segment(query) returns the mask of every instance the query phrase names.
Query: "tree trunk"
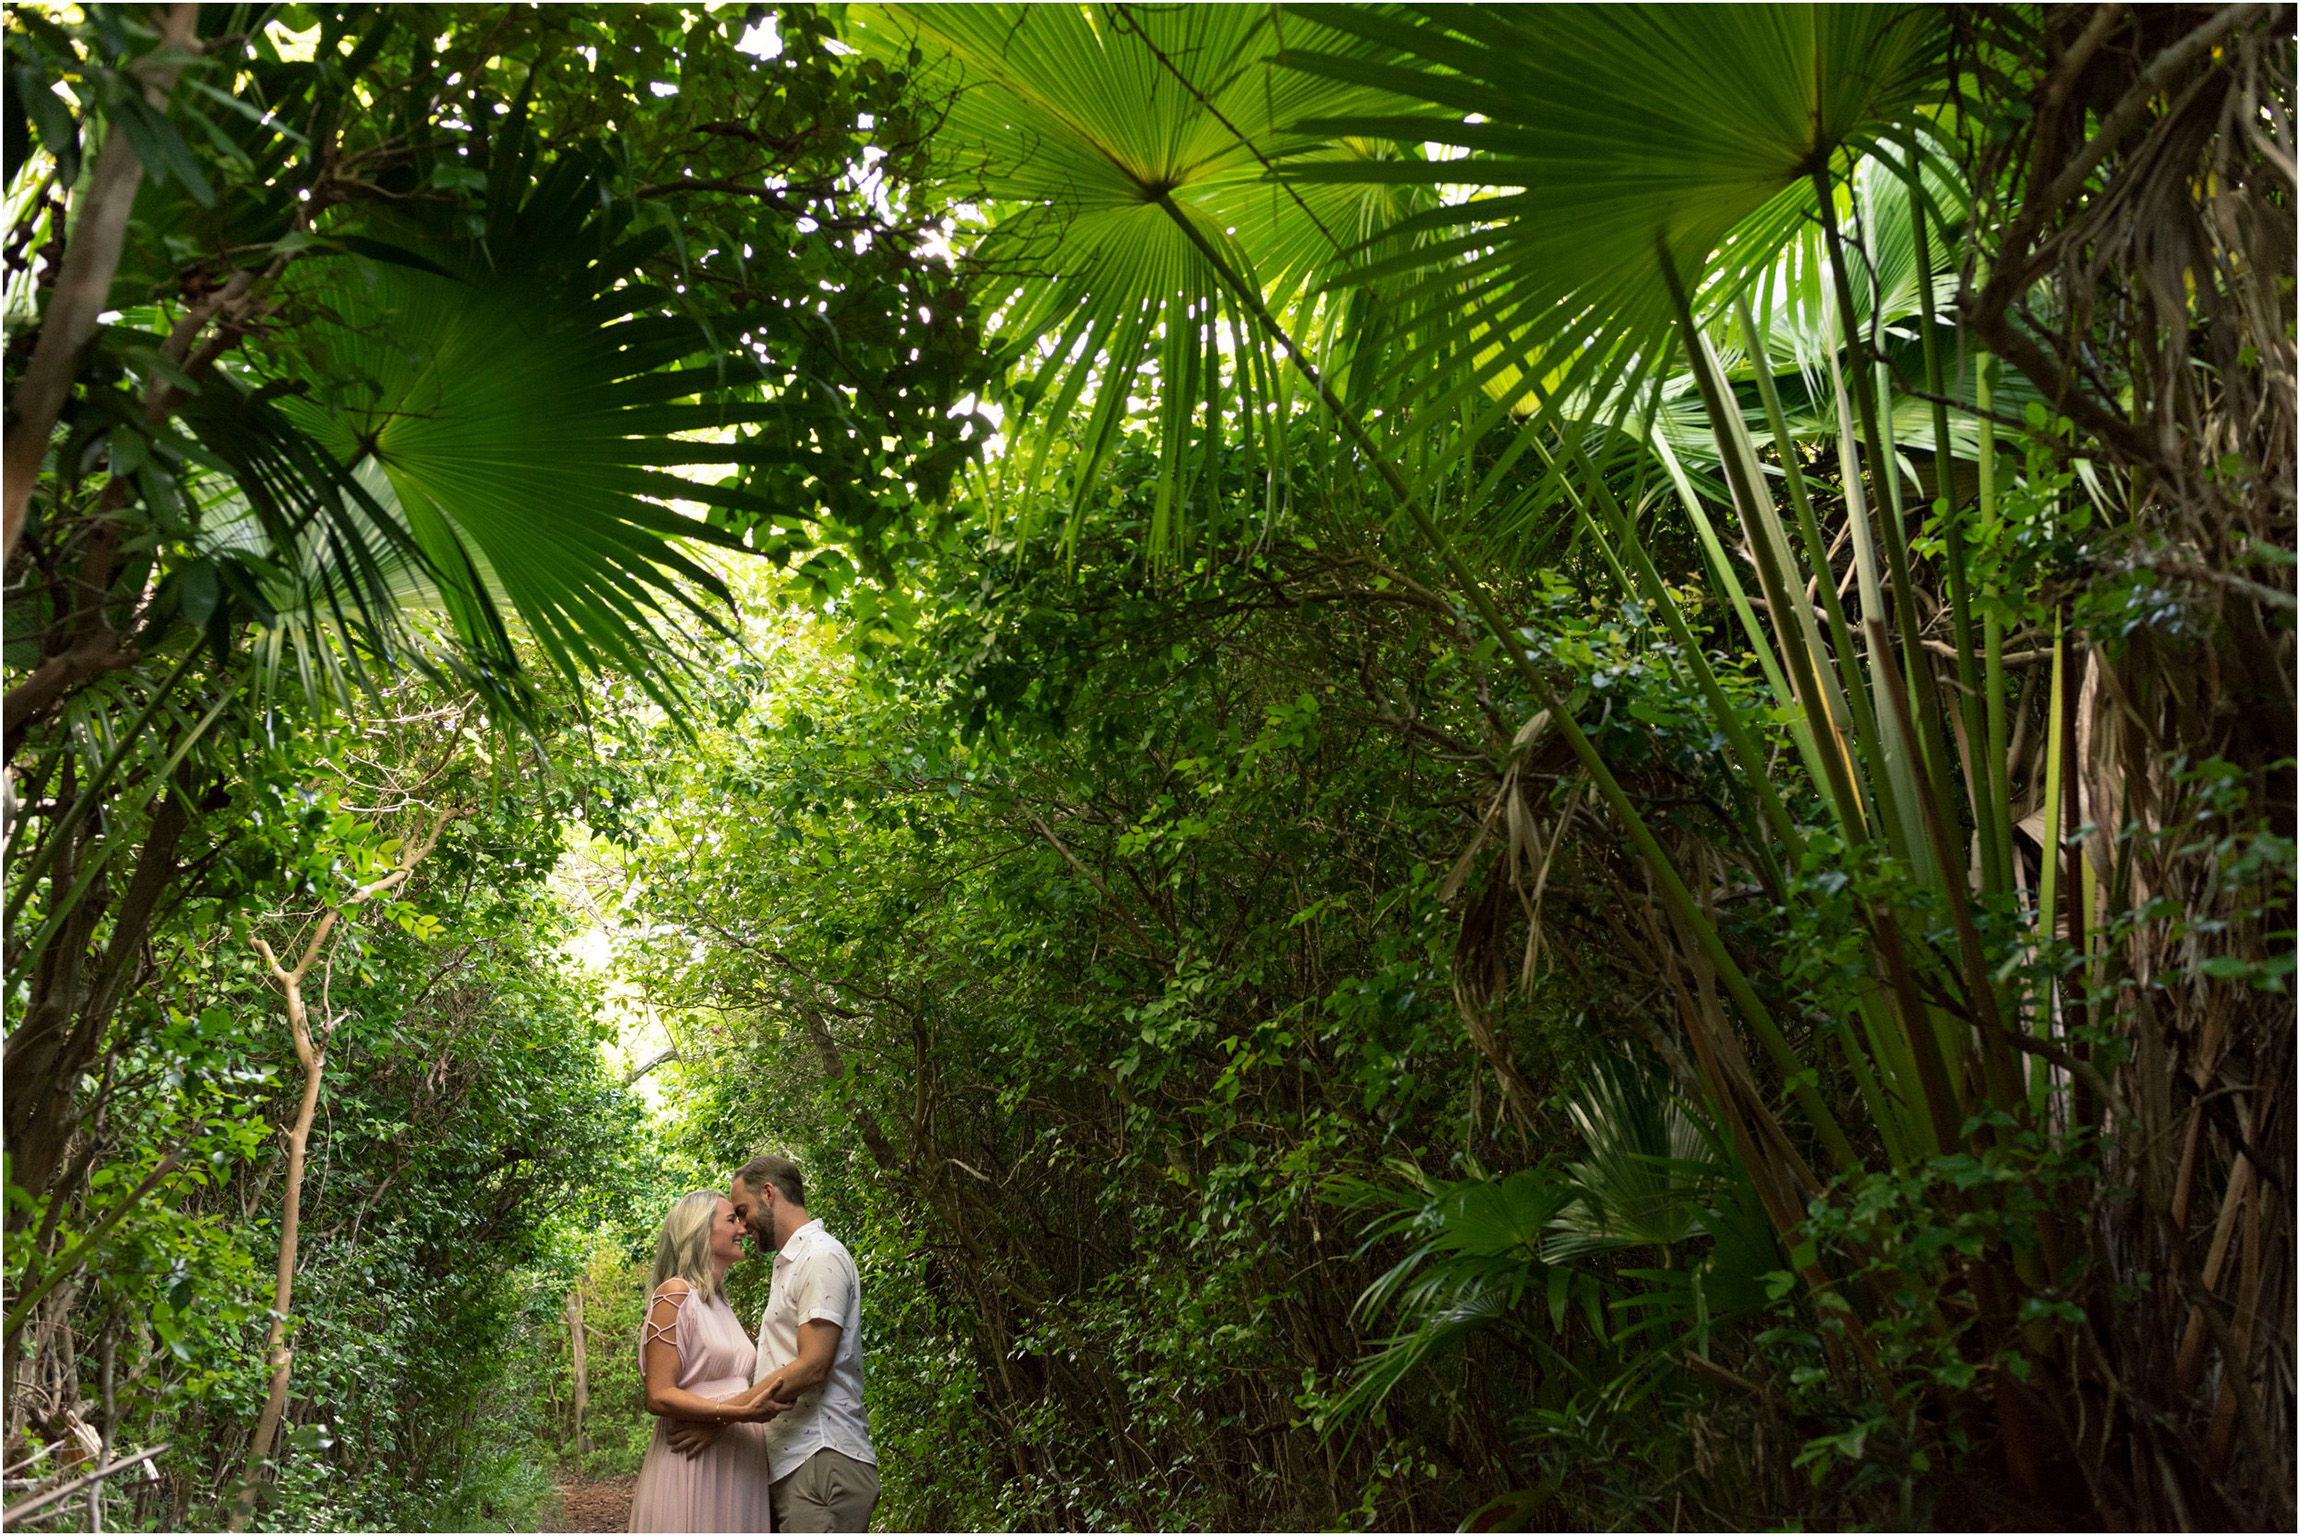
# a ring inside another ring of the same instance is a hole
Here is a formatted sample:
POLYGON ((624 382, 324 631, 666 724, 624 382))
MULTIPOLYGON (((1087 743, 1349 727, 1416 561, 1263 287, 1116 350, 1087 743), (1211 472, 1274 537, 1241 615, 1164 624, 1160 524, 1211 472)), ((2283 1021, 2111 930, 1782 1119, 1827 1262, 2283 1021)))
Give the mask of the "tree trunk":
POLYGON ((579 1457, 587 1457, 591 1449, 586 1424, 589 1395, 587 1368, 587 1345, 581 1283, 571 1290, 566 1306, 566 1316, 570 1328, 573 1384, 572 1391, 572 1411, 575 1446, 579 1457))
POLYGON ((269 945, 261 938, 252 941, 281 989, 297 1055, 306 1073, 297 1117, 291 1130, 280 1242, 266 1351, 270 1369, 266 1399, 248 1448, 243 1474, 234 1496, 228 1530, 244 1531, 252 1517, 263 1471, 288 1399, 293 1353, 285 1338, 298 1252, 301 1186, 309 1133, 316 1109, 324 1063, 324 1037, 315 1044, 302 987, 313 964, 319 960, 344 913, 404 884, 417 864, 430 852, 450 817, 443 814, 424 839, 408 841, 397 867, 389 874, 361 888, 322 916, 293 970, 282 967, 269 945))
POLYGON ((260 1475, 284 1411, 290 1382, 293 1350, 286 1343, 285 1335, 297 1259, 302 1175, 324 1067, 324 1054, 312 1046, 306 1019, 299 969, 287 984, 290 1019, 305 1077, 298 1115, 289 1134, 288 1162, 273 1306, 265 1349, 270 1371, 265 1402, 249 1445, 245 1467, 228 1529, 244 1531, 253 1511, 260 1475))
MULTIPOLYGON (((102 1467, 112 1465, 117 1415, 115 1374, 116 1350, 115 1317, 107 1314, 100 1345, 100 1386, 103 1417, 97 1466, 102 1467)), ((104 1483, 100 1479, 90 1484, 87 1496, 88 1529, 92 1536, 98 1536, 102 1529, 104 1483)))
MULTIPOLYGON (((0 529, 0 556, 12 553, 25 522, 32 487, 79 364, 79 353, 96 331, 99 314, 107 308, 128 220, 143 173, 139 158, 124 132, 116 125, 109 132, 70 238, 31 356, 11 404, 17 416, 5 453, 4 529, 0 529)), ((162 51, 186 52, 195 47, 196 5, 179 2, 158 13, 162 51)), ((130 68, 144 79, 146 100, 163 111, 181 65, 152 65, 147 57, 130 68)))
MULTIPOLYGON (((79 1119, 75 1084, 100 1058, 110 1019, 137 965, 162 896, 177 872, 176 852, 195 807, 180 783, 170 788, 155 813, 100 960, 88 963, 109 896, 109 882, 101 879, 85 894, 34 968, 30 1001, 0 1055, 0 1073, 10 1090, 0 1102, 0 1148, 4 1148, 11 1181, 49 1203, 49 1216, 59 1215, 86 1170, 66 1167, 65 1153, 79 1119)), ((0 1346, 0 1397, 11 1430, 18 1422, 16 1406, 19 1333, 12 1329, 0 1346)), ((82 846, 68 850, 51 875, 51 890, 68 891, 94 832, 92 825, 82 846)), ((3 1221, 12 1234, 27 1224, 29 1213, 13 1204, 3 1221)))
MULTIPOLYGON (((100 877, 36 966, 31 999, 5 1049, 5 1074, 11 1089, 0 1124, 13 1181, 36 1196, 50 1194, 79 1114, 74 1085, 97 1061, 108 1025, 136 965, 161 900, 176 873, 176 852, 195 808, 180 784, 169 789, 156 812, 119 906, 110 939, 99 960, 91 952, 111 889, 100 877)), ((65 892, 86 850, 76 850, 55 870, 50 889, 65 892)), ((68 1198, 70 1189, 53 1189, 52 1199, 68 1198)), ((22 1215, 10 1213, 11 1227, 22 1225, 22 1215)))

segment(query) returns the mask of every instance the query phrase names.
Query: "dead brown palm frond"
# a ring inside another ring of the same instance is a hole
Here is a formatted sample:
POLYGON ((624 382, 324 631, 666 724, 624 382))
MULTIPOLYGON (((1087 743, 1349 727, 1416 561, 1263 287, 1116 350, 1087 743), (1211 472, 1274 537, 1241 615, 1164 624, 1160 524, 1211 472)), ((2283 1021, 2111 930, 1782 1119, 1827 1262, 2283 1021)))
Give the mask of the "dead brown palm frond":
POLYGON ((2251 828, 2293 837, 2292 462, 2295 450, 2290 7, 2143 7, 2103 24, 2076 9, 2046 15, 2047 41, 2062 62, 2028 99, 2036 114, 2020 133, 1976 151, 1976 184, 1994 188, 2005 219, 1984 218, 1961 298, 1970 325, 2098 441, 2096 468, 2124 499, 2110 579, 2178 608, 2178 626, 2137 626, 2121 645, 2093 649, 2074 699, 2070 764, 2083 862, 2069 884, 2089 894, 2062 922, 2101 935, 2092 971, 2100 1021, 2130 1043, 2118 1077, 2131 1117, 2108 1128, 2107 1159, 2137 1192, 2134 1211, 2100 1220, 2094 1241, 2116 1251, 2103 1273, 2154 1272, 2164 1292, 2158 1304, 2116 1311, 2108 1345, 2157 1420, 2140 1484, 2195 1478, 2244 1509, 2243 1488, 2288 1485, 2293 1411, 2290 1244, 2292 1015, 2288 994, 2230 986, 2219 975, 2288 958, 2292 917, 2289 859, 2248 882, 2203 849, 2237 849, 2251 828), (2148 910, 2178 917, 2108 928, 2116 913, 2148 910))
MULTIPOLYGON (((1623 771, 1579 838, 1555 788, 1512 759, 1448 885, 1457 894, 1484 862, 1456 952, 1467 1007, 1495 1013, 1509 983, 1517 892, 1530 971, 1557 926, 1542 900, 1554 867, 1619 896, 1587 926, 1610 930, 1615 964, 1661 978, 1707 1089, 1787 1237, 1824 1181, 2041 1147, 2036 1252, 1992 1251, 1951 1276, 1977 1384, 1948 1392, 1886 1379, 1854 1329, 1838 1371, 1869 1379, 1883 1402, 1914 1389, 1981 1437, 1994 1485, 1958 1495, 1976 1519, 2070 1513, 2157 1525, 2288 1517, 2293 1419, 2291 1218, 2294 756, 2292 66, 2288 7, 2072 9, 2035 18, 1960 19, 1958 45, 2016 128, 1963 155, 1983 204, 1972 224, 1959 320, 2049 403, 2025 486, 2043 520, 2105 519, 2008 633, 1991 592, 1982 676, 1963 554, 1919 557, 1870 369, 1881 342, 1847 337, 1839 372, 1841 488, 1856 570, 1837 572, 1790 461, 1760 466, 1740 427, 1694 271, 1677 290, 1680 337, 1708 404, 1761 604, 1731 589, 1745 573, 1718 555, 1711 574, 1741 614, 1803 767, 1846 847, 1870 841, 1929 898, 1864 897, 1869 991, 1829 1038, 1773 1032, 1728 968, 1785 982, 1783 967, 1719 925, 1736 840, 1718 828, 1663 827, 1626 860, 1617 839, 1669 792, 1623 771), (1802 1168, 1769 1086, 1808 1076, 1807 1065, 1858 1078, 1857 1146, 1830 1145, 1832 1167, 1802 1168), (1765 1046, 1779 1079, 1753 1072, 1742 1029, 1765 1046), (2028 1352, 2034 1380, 1995 1370, 2005 1349, 2028 1352), (1858 623, 1794 603, 1833 592, 1858 623), (2021 934, 1983 939, 1982 909, 2021 934), (2022 1312, 2040 1297, 2062 1310, 2046 1325, 2022 1312), (2040 662, 2020 680, 2009 638, 2040 662), (1673 876, 1694 899, 1657 902, 1673 876)), ((1655 605, 1634 527, 1594 504, 1587 515, 1655 605)), ((1741 839, 1798 868, 1800 831, 1750 816, 1741 839)), ((1977 507, 1984 524, 2008 483, 1984 428, 1977 507)), ((1747 786, 1770 770, 1738 741, 1726 755, 1747 786)), ((1829 228, 1843 315, 1845 252, 1861 248, 1829 228)), ((1854 1296, 1863 1320, 1896 1315, 1901 1303, 1854 1296)))

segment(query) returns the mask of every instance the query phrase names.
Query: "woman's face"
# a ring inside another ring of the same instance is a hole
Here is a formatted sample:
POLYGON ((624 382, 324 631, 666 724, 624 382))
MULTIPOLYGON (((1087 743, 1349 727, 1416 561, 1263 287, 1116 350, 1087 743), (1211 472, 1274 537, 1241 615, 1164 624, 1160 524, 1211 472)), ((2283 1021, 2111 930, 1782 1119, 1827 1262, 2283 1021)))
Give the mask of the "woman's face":
POLYGON ((711 1235, 711 1251, 713 1259, 723 1268, 742 1258, 742 1240, 747 1229, 744 1220, 730 1201, 722 1196, 717 1203, 711 1235))

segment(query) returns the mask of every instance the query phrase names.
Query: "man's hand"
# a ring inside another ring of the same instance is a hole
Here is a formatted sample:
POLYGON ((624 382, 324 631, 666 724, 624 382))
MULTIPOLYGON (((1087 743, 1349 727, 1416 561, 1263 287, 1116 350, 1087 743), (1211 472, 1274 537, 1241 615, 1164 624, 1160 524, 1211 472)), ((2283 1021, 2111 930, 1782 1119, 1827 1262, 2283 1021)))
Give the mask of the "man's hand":
POLYGON ((722 1424, 669 1417, 666 1421, 666 1439, 670 1446, 685 1458, 692 1459, 717 1441, 726 1426, 722 1424))
POLYGON ((768 1422, 789 1410, 796 1405, 777 1390, 777 1379, 771 1376, 744 1395, 741 1422, 768 1422))

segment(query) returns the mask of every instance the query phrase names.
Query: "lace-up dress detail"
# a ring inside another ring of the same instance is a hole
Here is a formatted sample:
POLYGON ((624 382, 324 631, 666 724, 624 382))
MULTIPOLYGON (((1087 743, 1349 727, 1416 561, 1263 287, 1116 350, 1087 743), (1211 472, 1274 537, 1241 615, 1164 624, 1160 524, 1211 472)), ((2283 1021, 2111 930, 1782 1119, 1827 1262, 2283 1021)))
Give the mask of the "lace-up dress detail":
MULTIPOLYGON (((769 1499, 770 1473, 761 1424, 742 1423, 725 1426, 715 1443, 690 1460, 669 1446, 665 1420, 658 1416, 634 1494, 630 1529, 635 1532, 766 1532, 772 1529, 769 1499)), ((690 1294, 665 1291, 658 1293, 643 1332, 642 1352, 658 1338, 675 1345, 680 1360, 676 1386, 706 1397, 723 1397, 749 1389, 755 1360, 755 1345, 720 1294, 700 1303, 690 1294), (653 1316, 661 1303, 669 1303, 676 1313, 670 1324, 658 1324, 653 1316)))

